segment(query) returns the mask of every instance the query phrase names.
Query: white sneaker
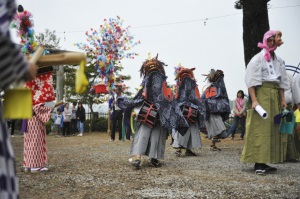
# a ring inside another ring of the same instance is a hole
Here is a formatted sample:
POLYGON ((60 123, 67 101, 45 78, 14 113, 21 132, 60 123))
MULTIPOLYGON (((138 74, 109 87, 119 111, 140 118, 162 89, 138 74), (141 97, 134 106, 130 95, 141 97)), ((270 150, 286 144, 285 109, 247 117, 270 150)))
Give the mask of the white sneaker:
POLYGON ((50 170, 49 169, 45 167, 42 167, 38 168, 31 168, 31 173, 37 173, 42 172, 50 170))
POLYGON ((84 136, 82 135, 84 134, 80 133, 76 136, 84 136))

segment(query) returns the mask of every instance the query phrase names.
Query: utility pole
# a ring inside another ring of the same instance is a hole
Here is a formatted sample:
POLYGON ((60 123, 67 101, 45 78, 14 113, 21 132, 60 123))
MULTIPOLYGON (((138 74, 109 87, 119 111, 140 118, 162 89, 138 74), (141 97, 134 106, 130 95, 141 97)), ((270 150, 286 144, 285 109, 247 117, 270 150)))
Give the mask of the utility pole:
POLYGON ((62 101, 64 97, 64 70, 63 66, 57 66, 56 84, 56 94, 57 102, 62 101))

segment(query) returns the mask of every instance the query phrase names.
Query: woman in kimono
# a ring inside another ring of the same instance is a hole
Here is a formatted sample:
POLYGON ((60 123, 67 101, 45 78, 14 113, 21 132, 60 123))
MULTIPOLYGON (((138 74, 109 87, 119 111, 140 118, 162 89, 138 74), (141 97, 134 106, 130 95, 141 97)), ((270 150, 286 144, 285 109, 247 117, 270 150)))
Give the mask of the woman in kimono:
POLYGON ((137 123, 133 140, 129 154, 135 157, 129 159, 133 167, 137 169, 141 168, 142 162, 142 155, 149 157, 152 165, 156 167, 160 167, 162 163, 158 160, 164 158, 166 139, 167 139, 168 131, 171 132, 173 128, 183 134, 187 131, 188 125, 174 99, 170 88, 167 87, 166 78, 164 68, 165 64, 156 58, 150 58, 143 63, 140 71, 142 76, 144 78, 139 91, 132 101, 124 97, 122 98, 118 98, 120 108, 126 111, 131 111, 134 107, 137 114, 137 123))
MULTIPOLYGON (((22 81, 32 80, 35 76, 37 72, 37 68, 35 64, 28 64, 23 54, 10 38, 10 31, 9 33, 10 24, 16 12, 16 6, 15 1, 11 0, 0 0, 0 69, 0 92, 9 87, 9 85, 17 81, 24 80, 22 81)), ((14 199, 19 197, 19 191, 15 169, 15 163, 13 150, 8 132, 7 126, 2 114, 2 100, 0 100, 0 169, 0 198, 10 198, 14 199)))
POLYGON ((48 166, 47 152, 46 141, 46 128, 45 123, 49 120, 54 107, 47 107, 44 103, 40 103, 33 106, 33 117, 28 120, 27 129, 24 135, 24 166, 25 172, 31 171, 31 173, 46 171, 48 170, 47 166, 48 166))
POLYGON ((176 87, 176 93, 175 97, 179 106, 183 112, 183 114, 189 124, 189 128, 187 132, 183 135, 177 132, 175 132, 172 136, 174 140, 173 143, 173 148, 177 149, 175 153, 177 156, 181 155, 181 149, 186 149, 185 154, 187 156, 196 156, 196 154, 191 150, 197 148, 201 148, 202 146, 200 135, 200 113, 201 108, 200 93, 198 89, 198 85, 196 83, 193 72, 196 68, 189 69, 181 66, 177 66, 179 67, 175 67, 175 71, 177 83, 176 87))
POLYGON ((284 64, 281 58, 277 56, 274 52, 276 48, 275 39, 276 31, 269 31, 264 34, 263 43, 259 43, 258 47, 262 48, 261 52, 260 52, 253 57, 247 66, 245 77, 246 86, 247 86, 250 97, 248 105, 248 112, 246 122, 246 134, 245 143, 241 157, 241 162, 246 163, 255 163, 254 168, 257 175, 265 175, 267 171, 276 171, 277 169, 266 164, 283 162, 284 158, 282 152, 282 140, 281 135, 279 132, 279 124, 274 124, 273 120, 274 116, 281 113, 282 109, 285 109, 287 106, 283 92, 289 88, 289 84, 284 64), (256 106, 260 105, 268 114, 268 118, 264 119, 255 111, 256 106))

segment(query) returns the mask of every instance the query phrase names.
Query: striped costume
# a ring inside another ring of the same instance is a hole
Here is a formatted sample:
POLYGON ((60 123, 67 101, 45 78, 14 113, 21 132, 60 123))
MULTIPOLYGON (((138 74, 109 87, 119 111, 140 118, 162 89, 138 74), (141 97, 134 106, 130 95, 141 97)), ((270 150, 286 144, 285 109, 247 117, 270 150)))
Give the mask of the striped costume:
POLYGON ((46 136, 46 128, 44 123, 46 123, 50 118, 50 114, 52 110, 52 108, 46 106, 42 103, 38 104, 33 107, 34 115, 29 121, 28 119, 28 125, 27 130, 24 136, 24 167, 27 168, 34 168, 43 167, 47 166, 48 162, 47 159, 46 136))
MULTIPOLYGON (((12 83, 20 80, 24 78, 27 67, 27 63, 24 56, 14 43, 11 41, 9 30, 10 24, 16 11, 16 6, 14 0, 0 0, 0 81, 0 92, 8 87, 12 83)), ((2 103, 0 100, 0 199, 14 198, 18 198, 19 191, 17 181, 15 170, 14 155, 7 128, 6 122, 2 116, 2 103)))

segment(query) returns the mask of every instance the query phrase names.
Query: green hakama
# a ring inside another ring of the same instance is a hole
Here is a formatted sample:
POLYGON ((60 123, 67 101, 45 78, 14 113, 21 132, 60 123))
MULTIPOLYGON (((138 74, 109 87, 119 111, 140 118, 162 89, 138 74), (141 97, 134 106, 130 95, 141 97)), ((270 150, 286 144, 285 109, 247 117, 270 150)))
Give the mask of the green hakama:
POLYGON ((243 149, 241 158, 241 162, 248 163, 277 163, 284 162, 286 154, 287 144, 287 134, 281 134, 279 131, 280 124, 275 124, 273 119, 275 115, 279 114, 282 110, 279 95, 279 89, 278 84, 270 82, 263 82, 262 86, 257 86, 255 89, 257 99, 260 105, 265 109, 268 114, 268 118, 264 119, 254 110, 252 108, 251 100, 248 100, 248 111, 246 121, 246 131, 245 144, 243 149))

